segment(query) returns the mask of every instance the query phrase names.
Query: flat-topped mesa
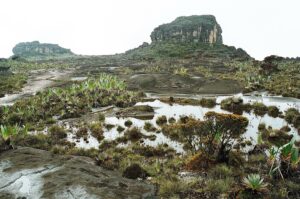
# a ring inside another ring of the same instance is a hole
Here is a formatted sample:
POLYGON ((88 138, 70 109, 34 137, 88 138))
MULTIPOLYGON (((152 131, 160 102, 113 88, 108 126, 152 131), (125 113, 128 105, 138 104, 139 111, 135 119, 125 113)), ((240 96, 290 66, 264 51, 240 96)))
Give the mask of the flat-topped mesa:
POLYGON ((27 58, 42 57, 48 57, 67 56, 74 55, 74 53, 72 53, 70 49, 63 48, 56 44, 42 43, 41 43, 37 41, 32 41, 34 42, 25 42, 17 44, 13 49, 13 51, 14 55, 27 58))
POLYGON ((217 22, 215 17, 212 15, 192 15, 194 16, 180 17, 176 18, 173 22, 166 24, 161 25, 154 29, 151 35, 152 42, 158 42, 162 41, 171 40, 179 42, 188 42, 203 43, 218 44, 222 44, 222 30, 220 26, 217 22))

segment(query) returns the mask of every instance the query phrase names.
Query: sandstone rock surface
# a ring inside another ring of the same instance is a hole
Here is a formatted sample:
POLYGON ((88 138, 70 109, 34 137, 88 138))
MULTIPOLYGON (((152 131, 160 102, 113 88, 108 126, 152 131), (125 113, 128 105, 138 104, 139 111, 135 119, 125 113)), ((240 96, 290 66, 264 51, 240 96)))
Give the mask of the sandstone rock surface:
POLYGON ((32 199, 45 198, 62 198, 66 199, 70 198, 85 198, 92 199, 96 198, 115 199, 122 199, 129 198, 133 199, 148 198, 154 198, 154 187, 142 181, 132 180, 123 178, 121 174, 115 171, 109 171, 95 165, 92 159, 84 157, 72 156, 62 156, 54 155, 50 152, 31 148, 20 148, 4 152, 0 154, 0 198, 20 198, 24 197, 32 199))

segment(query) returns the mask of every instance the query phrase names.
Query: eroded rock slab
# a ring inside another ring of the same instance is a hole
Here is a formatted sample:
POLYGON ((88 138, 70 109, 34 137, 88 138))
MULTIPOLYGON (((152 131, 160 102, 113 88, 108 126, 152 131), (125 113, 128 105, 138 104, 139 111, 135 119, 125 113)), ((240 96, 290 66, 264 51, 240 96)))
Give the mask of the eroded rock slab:
POLYGON ((137 106, 129 107, 122 110, 116 113, 117 116, 120 117, 131 117, 143 120, 149 120, 153 119, 155 113, 153 107, 146 105, 139 105, 137 106))
POLYGON ((93 160, 85 157, 65 156, 54 155, 46 151, 30 148, 20 148, 4 152, 0 154, 0 198, 13 198, 24 197, 32 199, 41 198, 71 198, 87 198, 91 199, 96 198, 114 199, 121 198, 153 198, 155 192, 153 186, 144 182, 133 180, 123 178, 120 173, 113 171, 109 171, 95 165, 93 160))

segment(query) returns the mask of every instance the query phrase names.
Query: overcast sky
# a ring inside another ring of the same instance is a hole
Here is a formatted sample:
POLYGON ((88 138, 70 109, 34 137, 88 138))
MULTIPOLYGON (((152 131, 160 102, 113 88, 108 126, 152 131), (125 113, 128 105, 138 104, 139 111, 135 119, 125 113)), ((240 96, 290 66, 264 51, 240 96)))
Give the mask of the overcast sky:
POLYGON ((0 0, 0 57, 7 57, 11 55, 13 46, 19 42, 38 40, 39 42, 56 43, 69 49, 78 54, 95 55, 121 53, 129 49, 136 47, 145 41, 150 42, 150 32, 160 24, 170 22, 179 16, 210 14, 215 15, 223 30, 223 40, 225 44, 243 48, 253 57, 260 59, 271 54, 292 57, 300 56, 300 0, 295 0, 0 0))

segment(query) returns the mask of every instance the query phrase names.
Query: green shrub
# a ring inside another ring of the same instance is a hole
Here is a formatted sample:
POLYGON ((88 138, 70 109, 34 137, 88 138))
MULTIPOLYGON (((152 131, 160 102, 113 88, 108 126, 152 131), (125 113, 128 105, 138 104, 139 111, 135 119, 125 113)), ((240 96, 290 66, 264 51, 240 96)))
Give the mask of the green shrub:
POLYGON ((209 170, 209 175, 215 179, 223 179, 227 177, 232 177, 233 173, 232 169, 225 164, 221 164, 217 165, 213 168, 209 170))
POLYGON ((216 100, 215 98, 211 99, 213 98, 204 98, 200 99, 200 105, 203 107, 212 108, 216 106, 216 100))
POLYGON ((145 130, 149 132, 152 132, 158 130, 149 122, 145 122, 144 127, 145 130))
POLYGON ((96 138, 97 138, 98 141, 102 141, 104 138, 102 127, 101 123, 97 123, 99 122, 90 124, 90 128, 92 136, 96 138))
POLYGON ((121 126, 118 126, 117 129, 118 132, 120 133, 124 131, 126 129, 121 126))
POLYGON ((98 115, 98 118, 100 122, 104 122, 105 120, 105 115, 101 113, 98 115))
POLYGON ((254 113, 257 115, 261 116, 265 115, 268 111, 268 107, 261 103, 256 102, 256 104, 255 102, 252 106, 254 110, 254 113))
POLYGON ((163 116, 159 116, 156 120, 156 123, 161 126, 162 125, 166 124, 167 122, 167 118, 164 114, 163 116))
POLYGON ((131 120, 126 120, 124 124, 127 128, 128 127, 132 126, 132 124, 133 124, 131 120))
POLYGON ((218 180, 212 179, 208 180, 206 187, 206 191, 208 191, 214 194, 220 194, 229 192, 229 190, 233 187, 234 183, 234 178, 228 177, 224 179, 216 179, 218 180))
POLYGON ((67 134, 64 128, 57 125, 54 125, 50 127, 48 131, 50 136, 55 140, 58 140, 63 139, 67 137, 67 134))
POLYGON ((137 141, 143 137, 143 135, 140 130, 141 129, 136 128, 138 127, 134 127, 125 131, 124 135, 127 139, 128 140, 133 141, 137 141))
POLYGON ((268 109, 268 115, 275 118, 279 116, 280 111, 279 110, 276 106, 269 106, 268 109))
POLYGON ((160 185, 159 190, 159 195, 165 198, 170 198, 175 195, 183 192, 187 190, 189 190, 190 185, 187 183, 183 181, 177 180, 168 180, 166 179, 159 182, 160 185))

